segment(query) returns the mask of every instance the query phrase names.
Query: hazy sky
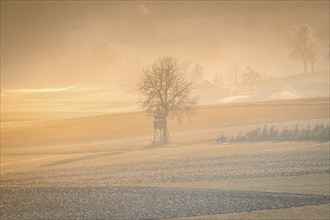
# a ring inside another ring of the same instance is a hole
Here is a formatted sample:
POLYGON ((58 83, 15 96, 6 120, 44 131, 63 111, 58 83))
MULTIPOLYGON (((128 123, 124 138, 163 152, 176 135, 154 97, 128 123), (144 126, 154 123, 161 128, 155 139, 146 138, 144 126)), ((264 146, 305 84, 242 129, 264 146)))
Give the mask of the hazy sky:
POLYGON ((204 67, 207 79, 219 73, 225 78, 229 74, 230 66, 234 64, 249 65, 261 71, 275 76, 303 72, 303 67, 301 63, 289 59, 289 52, 286 48, 286 43, 283 38, 283 32, 292 26, 307 23, 312 25, 316 36, 321 42, 321 58, 316 64, 316 70, 324 70, 329 68, 327 59, 329 35, 329 1, 263 1, 259 2, 193 1, 176 2, 172 1, 142 2, 116 1, 53 1, 49 2, 37 1, 1 1, 1 68, 2 88, 40 88, 79 85, 116 89, 121 74, 125 73, 136 60, 149 60, 161 55, 170 55, 199 64, 204 67))

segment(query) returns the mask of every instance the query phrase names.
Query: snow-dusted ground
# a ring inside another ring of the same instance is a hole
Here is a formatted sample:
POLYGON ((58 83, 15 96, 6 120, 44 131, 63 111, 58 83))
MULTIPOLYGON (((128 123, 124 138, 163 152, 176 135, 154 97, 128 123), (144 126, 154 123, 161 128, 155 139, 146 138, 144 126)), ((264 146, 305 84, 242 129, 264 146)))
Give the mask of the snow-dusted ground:
POLYGON ((222 99, 217 102, 218 103, 228 103, 237 102, 248 101, 250 100, 250 96, 229 96, 231 97, 227 97, 222 99))
POLYGON ((137 115, 132 114, 104 117, 24 124, 7 124, 1 129, 3 139, 1 152, 1 219, 22 218, 109 218, 132 219, 161 218, 232 213, 326 204, 330 204, 329 185, 329 142, 267 142, 244 144, 214 144, 217 136, 223 132, 229 134, 254 128, 265 123, 280 127, 297 125, 302 126, 329 121, 327 107, 323 102, 312 102, 305 104, 284 104, 212 107, 205 108, 190 125, 173 125, 172 136, 173 144, 166 146, 150 146, 151 135, 145 127, 131 127, 124 130, 122 118, 126 119, 131 123, 137 115), (254 114, 255 118, 245 118, 254 114), (91 127, 81 127, 87 125, 91 127))
POLYGON ((299 207, 309 205, 320 205, 329 203, 330 196, 256 192, 231 191, 204 189, 191 189, 156 187, 112 187, 63 188, 1 189, 2 198, 1 215, 2 219, 94 219, 158 219, 216 214, 237 213, 247 211, 299 207))
POLYGON ((227 145, 204 144, 202 145, 174 146, 114 152, 114 151, 77 153, 59 155, 51 154, 40 156, 38 163, 34 164, 36 169, 12 172, 2 175, 2 193, 1 214, 3 219, 10 218, 94 218, 145 219, 235 213, 256 210, 274 209, 326 204, 330 203, 330 196, 327 192, 329 181, 329 154, 328 143, 316 143, 312 142, 304 143, 284 142, 286 143, 270 143, 227 145), (254 180, 254 186, 249 186, 249 180, 254 180))

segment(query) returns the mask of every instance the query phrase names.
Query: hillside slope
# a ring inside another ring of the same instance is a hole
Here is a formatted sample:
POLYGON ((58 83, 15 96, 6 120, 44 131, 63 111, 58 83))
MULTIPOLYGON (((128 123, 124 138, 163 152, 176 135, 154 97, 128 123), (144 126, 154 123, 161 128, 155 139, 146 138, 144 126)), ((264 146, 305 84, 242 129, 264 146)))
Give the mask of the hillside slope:
POLYGON ((259 99, 288 99, 292 98, 325 97, 329 97, 329 71, 321 71, 313 73, 305 73, 297 74, 279 78, 273 80, 267 85, 266 85, 264 89, 260 90, 256 97, 259 99))

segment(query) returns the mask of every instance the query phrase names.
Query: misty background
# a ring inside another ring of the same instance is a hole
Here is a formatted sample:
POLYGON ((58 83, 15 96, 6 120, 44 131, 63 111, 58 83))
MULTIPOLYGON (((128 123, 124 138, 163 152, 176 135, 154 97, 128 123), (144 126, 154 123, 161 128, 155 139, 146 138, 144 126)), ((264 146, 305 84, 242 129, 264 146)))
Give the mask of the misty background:
MULTIPOLYGON (((230 101, 232 87, 233 66, 238 66, 243 69, 249 66, 269 78, 280 78, 290 82, 297 81, 294 77, 304 71, 302 62, 289 59, 290 51, 283 33, 298 25, 308 24, 313 28, 315 38, 320 41, 320 55, 315 64, 315 71, 328 71, 318 74, 315 82, 315 77, 304 75, 300 77, 304 82, 312 80, 316 88, 322 87, 322 92, 314 92, 316 96, 327 95, 329 60, 329 1, 236 1, 232 2, 222 1, 185 1, 181 2, 163 1, 155 2, 69 1, 1 1, 1 75, 2 109, 8 121, 16 118, 27 119, 27 107, 34 115, 48 112, 51 108, 53 114, 65 113, 71 116, 76 112, 100 113, 135 109, 138 100, 136 94, 128 92, 130 85, 122 81, 135 81, 134 71, 156 57, 169 55, 192 64, 192 69, 199 73, 199 92, 203 103, 208 103, 206 99, 216 93, 222 93, 212 100, 219 100, 227 97, 230 101), (26 114, 19 118, 16 113, 26 114)), ((309 96, 297 88, 307 87, 301 83, 293 89, 283 89, 282 94, 289 92, 292 98, 309 96)))

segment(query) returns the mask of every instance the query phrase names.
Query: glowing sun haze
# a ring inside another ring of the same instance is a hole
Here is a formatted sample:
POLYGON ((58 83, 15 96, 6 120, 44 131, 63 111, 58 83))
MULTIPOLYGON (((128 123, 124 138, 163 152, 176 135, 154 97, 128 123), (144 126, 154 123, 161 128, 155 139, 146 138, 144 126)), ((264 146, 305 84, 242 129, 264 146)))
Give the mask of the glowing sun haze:
MULTIPOLYGON (((250 65, 262 72, 274 76, 281 76, 299 73, 303 71, 301 63, 287 59, 290 55, 282 33, 292 26, 307 23, 312 25, 315 34, 320 41, 322 57, 328 52, 329 20, 329 1, 321 1, 184 1, 180 2, 168 1, 145 2, 131 1, 1 1, 1 88, 5 91, 4 102, 8 104, 5 108, 10 108, 16 100, 22 100, 22 93, 29 93, 29 97, 40 93, 37 98, 47 102, 54 99, 55 94, 64 106, 70 106, 72 102, 87 103, 97 100, 101 106, 101 101, 133 101, 135 96, 120 92, 122 79, 129 70, 129 63, 133 63, 137 60, 152 60, 159 56, 169 55, 201 65, 205 72, 205 79, 210 79, 218 73, 226 80, 232 64, 250 65), (64 92, 69 93, 65 99, 60 95, 64 92)), ((328 70, 328 61, 322 58, 317 62, 316 66, 318 70, 328 70)))

